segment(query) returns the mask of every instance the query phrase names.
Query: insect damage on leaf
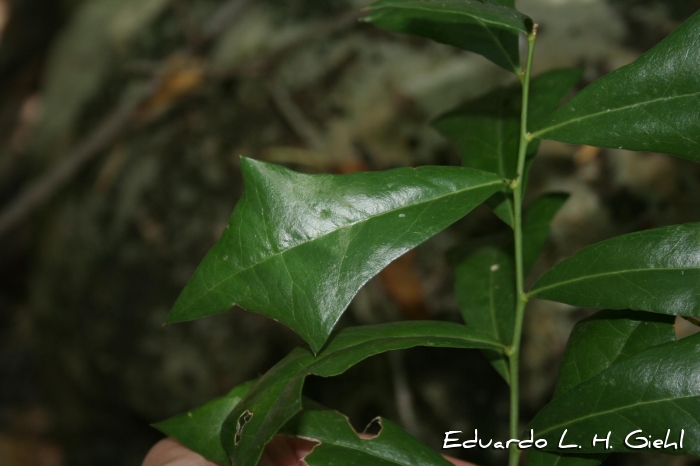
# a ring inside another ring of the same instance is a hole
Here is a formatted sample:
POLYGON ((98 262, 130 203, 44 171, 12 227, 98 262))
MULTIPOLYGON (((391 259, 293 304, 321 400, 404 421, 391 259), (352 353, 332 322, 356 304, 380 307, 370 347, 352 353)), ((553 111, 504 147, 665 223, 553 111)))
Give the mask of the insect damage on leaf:
POLYGON ((254 414, 247 410, 239 416, 236 427, 236 430, 234 438, 234 445, 238 445, 240 442, 244 427, 252 420, 254 414))
MULTIPOLYGON (((308 175, 250 159, 241 160, 245 190, 221 239, 206 256, 169 315, 168 322, 186 321, 223 311, 236 304, 287 324, 310 345, 296 348, 237 399, 230 397, 161 423, 162 431, 175 433, 222 464, 257 465, 266 446, 279 432, 319 441, 304 461, 311 466, 334 464, 394 464, 404 466, 448 466, 446 460, 385 419, 375 418, 381 429, 373 438, 361 438, 343 415, 302 402, 303 385, 308 376, 335 377, 371 355, 418 346, 480 349, 511 389, 510 435, 515 439, 519 429, 519 378, 520 350, 526 298, 535 297, 581 306, 611 308, 578 324, 569 341, 554 400, 535 417, 531 425, 551 445, 528 456, 528 465, 594 466, 610 452, 590 446, 591 437, 614 426, 615 451, 639 451, 622 445, 623 430, 636 427, 660 437, 669 428, 688 432, 684 451, 700 455, 698 367, 699 335, 675 341, 674 316, 700 316, 700 223, 690 223, 633 233, 589 246, 550 270, 526 294, 524 278, 545 246, 552 220, 568 197, 563 194, 546 194, 522 209, 529 170, 541 138, 600 146, 664 152, 700 162, 699 122, 700 11, 644 57, 592 84, 558 110, 554 110, 582 75, 576 70, 553 70, 531 80, 536 35, 532 20, 515 9, 515 0, 380 0, 369 7, 366 20, 388 30, 418 35, 478 53, 520 77, 515 87, 496 90, 440 118, 434 126, 455 142, 466 167, 425 167, 343 175, 308 175), (344 329, 331 336, 331 331, 359 289, 394 260, 454 223, 484 201, 512 228, 512 240, 490 237, 477 241, 455 270, 455 290, 465 325, 431 322, 408 322, 344 329), (556 440, 562 429, 584 447, 576 453, 599 453, 595 456, 581 457, 556 451, 556 440), (527 63, 521 70, 519 35, 528 35, 527 63), (199 437, 192 433, 199 419, 209 419, 209 431, 199 437), (639 314, 640 309, 663 315, 639 314)), ((520 451, 511 447, 509 465, 521 464, 520 451)))

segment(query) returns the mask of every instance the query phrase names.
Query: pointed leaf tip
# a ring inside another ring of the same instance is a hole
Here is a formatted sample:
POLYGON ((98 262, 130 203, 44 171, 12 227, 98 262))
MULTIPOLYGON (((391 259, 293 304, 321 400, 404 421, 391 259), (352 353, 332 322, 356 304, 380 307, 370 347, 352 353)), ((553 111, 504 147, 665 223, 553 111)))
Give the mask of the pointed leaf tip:
POLYGON ((248 310, 262 313, 289 326, 310 344, 313 351, 319 351, 335 324, 360 288, 388 264, 468 213, 501 187, 504 181, 497 175, 467 168, 449 167, 428 167, 395 169, 384 172, 368 172, 345 175, 312 175, 297 173, 283 167, 243 157, 242 168, 245 190, 221 238, 209 252, 180 296, 168 317, 168 322, 186 321, 228 310, 236 304, 248 310))
POLYGON ((696 79, 700 71, 700 49, 697 39, 700 35, 700 11, 689 19, 663 41, 636 61, 611 73, 592 83, 540 125, 534 136, 563 142, 612 148, 666 153, 700 162, 700 80, 696 79))

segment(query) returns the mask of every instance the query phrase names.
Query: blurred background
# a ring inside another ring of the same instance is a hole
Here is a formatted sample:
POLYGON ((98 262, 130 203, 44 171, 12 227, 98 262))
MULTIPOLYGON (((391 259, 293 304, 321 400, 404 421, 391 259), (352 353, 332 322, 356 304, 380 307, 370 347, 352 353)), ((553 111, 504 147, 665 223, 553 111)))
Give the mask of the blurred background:
MULTIPOLYGON (((455 149, 427 124, 431 118, 513 78, 481 57, 415 38, 394 35, 356 21, 365 0, 0 0, 0 466, 139 465, 147 449, 161 436, 148 425, 206 401, 265 371, 302 341, 285 327, 264 317, 238 309, 195 322, 163 327, 164 317, 203 256, 219 237, 242 190, 238 156, 274 161, 301 171, 341 173, 430 164, 459 164, 455 149)), ((671 156, 545 143, 533 169, 527 200, 549 191, 568 191, 572 197, 555 219, 548 245, 528 281, 587 244, 635 230, 700 220, 700 166, 671 156)), ((305 391, 316 400, 346 413, 360 430, 376 415, 387 416, 436 449, 447 430, 479 430, 486 436, 507 437, 507 387, 478 352, 417 349, 371 358, 339 378, 309 380, 305 391)), ((700 8, 700 0, 519 0, 518 7, 541 25, 534 71, 563 67, 586 68, 581 86, 637 58, 700 8)), ((406 319, 460 320, 454 293, 452 266, 470 240, 506 230, 487 208, 481 208, 389 267, 360 291, 340 325, 355 325, 406 319)), ((573 324, 593 311, 537 300, 528 309, 524 347, 523 420, 527 420, 551 398, 561 353, 573 324)), ((690 457, 616 456, 605 464, 700 465, 690 457)), ((464 458, 486 465, 504 463, 496 452, 466 451, 464 458)), ((678 321, 679 336, 693 331, 685 321, 678 321)))

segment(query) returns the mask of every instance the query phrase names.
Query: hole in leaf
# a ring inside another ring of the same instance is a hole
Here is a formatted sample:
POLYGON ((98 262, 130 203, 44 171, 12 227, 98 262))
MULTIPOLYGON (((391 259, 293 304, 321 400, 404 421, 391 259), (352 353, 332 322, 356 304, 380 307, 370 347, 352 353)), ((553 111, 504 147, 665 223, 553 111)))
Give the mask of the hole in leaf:
POLYGON ((375 438, 380 435, 383 427, 381 423, 382 419, 381 417, 376 417, 370 421, 370 422, 359 436, 366 440, 370 440, 375 438))
POLYGON ((242 431, 245 426, 252 418, 254 414, 247 410, 240 415, 237 422, 236 431, 234 438, 234 445, 239 445, 242 435, 242 431))

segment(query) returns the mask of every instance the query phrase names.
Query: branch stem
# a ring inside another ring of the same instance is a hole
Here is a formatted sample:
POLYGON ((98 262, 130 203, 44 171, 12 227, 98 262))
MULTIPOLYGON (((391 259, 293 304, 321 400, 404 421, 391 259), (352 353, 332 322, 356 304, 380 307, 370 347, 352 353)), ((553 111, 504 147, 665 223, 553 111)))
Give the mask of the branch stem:
MULTIPOLYGON (((527 151, 529 143, 528 123, 530 76, 536 41, 537 25, 528 36, 528 54, 526 66, 522 82, 523 91, 522 96, 521 131, 519 147, 517 174, 511 185, 514 201, 514 231, 516 274, 516 290, 517 298, 514 331, 509 359, 510 379, 510 438, 517 439, 519 434, 519 365, 521 341, 525 307, 527 299, 524 289, 523 248, 522 227, 522 202, 524 191, 524 174, 527 151)), ((509 455, 509 466, 517 466, 521 453, 516 444, 511 444, 509 455)))

